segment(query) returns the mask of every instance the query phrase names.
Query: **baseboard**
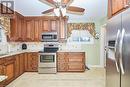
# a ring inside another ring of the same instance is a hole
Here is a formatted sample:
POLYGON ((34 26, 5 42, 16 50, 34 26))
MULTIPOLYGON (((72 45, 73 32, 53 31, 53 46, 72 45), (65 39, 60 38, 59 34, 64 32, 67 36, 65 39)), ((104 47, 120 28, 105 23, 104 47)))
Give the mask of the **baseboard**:
POLYGON ((88 68, 95 68, 93 67, 97 68, 95 67, 100 68, 104 68, 104 66, 100 65, 87 65, 88 68))

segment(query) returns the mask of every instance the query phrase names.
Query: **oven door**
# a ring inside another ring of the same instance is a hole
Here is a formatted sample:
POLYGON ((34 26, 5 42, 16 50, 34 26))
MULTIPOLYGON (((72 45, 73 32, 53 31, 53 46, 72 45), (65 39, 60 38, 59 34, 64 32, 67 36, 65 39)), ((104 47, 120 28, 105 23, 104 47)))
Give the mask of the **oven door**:
POLYGON ((39 58, 39 67, 56 67, 56 53, 40 53, 39 58))

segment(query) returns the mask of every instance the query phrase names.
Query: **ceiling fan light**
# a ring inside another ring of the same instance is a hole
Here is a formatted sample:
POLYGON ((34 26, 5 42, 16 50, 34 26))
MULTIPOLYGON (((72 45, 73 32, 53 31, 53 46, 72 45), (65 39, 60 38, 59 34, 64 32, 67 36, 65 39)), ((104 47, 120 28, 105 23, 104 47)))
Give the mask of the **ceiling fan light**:
POLYGON ((62 15, 65 16, 66 14, 66 8, 62 8, 61 11, 62 11, 62 15))
POLYGON ((56 2, 61 2, 61 0, 53 0, 56 2))
POLYGON ((58 8, 54 9, 54 11, 55 15, 59 17, 60 15, 59 8, 58 8))

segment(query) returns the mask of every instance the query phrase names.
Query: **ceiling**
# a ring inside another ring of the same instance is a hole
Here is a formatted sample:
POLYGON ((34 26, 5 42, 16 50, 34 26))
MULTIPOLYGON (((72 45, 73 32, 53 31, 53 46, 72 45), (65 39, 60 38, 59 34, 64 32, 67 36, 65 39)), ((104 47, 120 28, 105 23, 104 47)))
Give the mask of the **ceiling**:
MULTIPOLYGON (((82 21, 96 21, 101 19, 107 16, 107 1, 109 0, 74 0, 72 4, 70 5, 72 6, 76 6, 80 7, 85 8, 85 14, 83 15, 77 15, 71 14, 67 14, 68 17, 69 15, 69 20, 82 21)), ((51 7, 45 4, 40 2, 41 1, 35 0, 15 0, 15 10, 22 14, 22 15, 27 16, 40 16, 44 15, 40 13, 42 12, 50 8, 51 8, 51 7)))

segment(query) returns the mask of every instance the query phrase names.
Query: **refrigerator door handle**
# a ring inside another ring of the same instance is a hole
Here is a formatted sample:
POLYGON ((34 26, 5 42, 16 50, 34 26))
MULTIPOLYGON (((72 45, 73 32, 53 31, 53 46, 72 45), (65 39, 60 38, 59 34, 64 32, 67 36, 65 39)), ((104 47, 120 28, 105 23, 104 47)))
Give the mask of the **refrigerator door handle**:
POLYGON ((117 53, 119 42, 118 43, 119 40, 120 30, 118 28, 118 30, 115 43, 115 51, 114 49, 115 53, 115 58, 117 62, 119 60, 116 58, 120 58, 117 56, 119 54, 117 53))
POLYGON ((117 62, 115 61, 117 72, 119 72, 119 67, 117 62))
POLYGON ((118 53, 117 53, 119 42, 118 43, 119 39, 119 36, 121 32, 120 33, 120 29, 118 29, 118 30, 115 43, 115 51, 114 49, 115 53, 115 61, 117 72, 119 72, 118 59, 116 59, 120 57, 116 55, 120 54, 118 53))
POLYGON ((124 72, 123 61, 123 51, 122 53, 123 46, 123 42, 125 35, 125 29, 123 29, 122 32, 120 41, 119 45, 120 43, 119 47, 120 57, 120 66, 122 75, 124 75, 125 71, 124 72))

